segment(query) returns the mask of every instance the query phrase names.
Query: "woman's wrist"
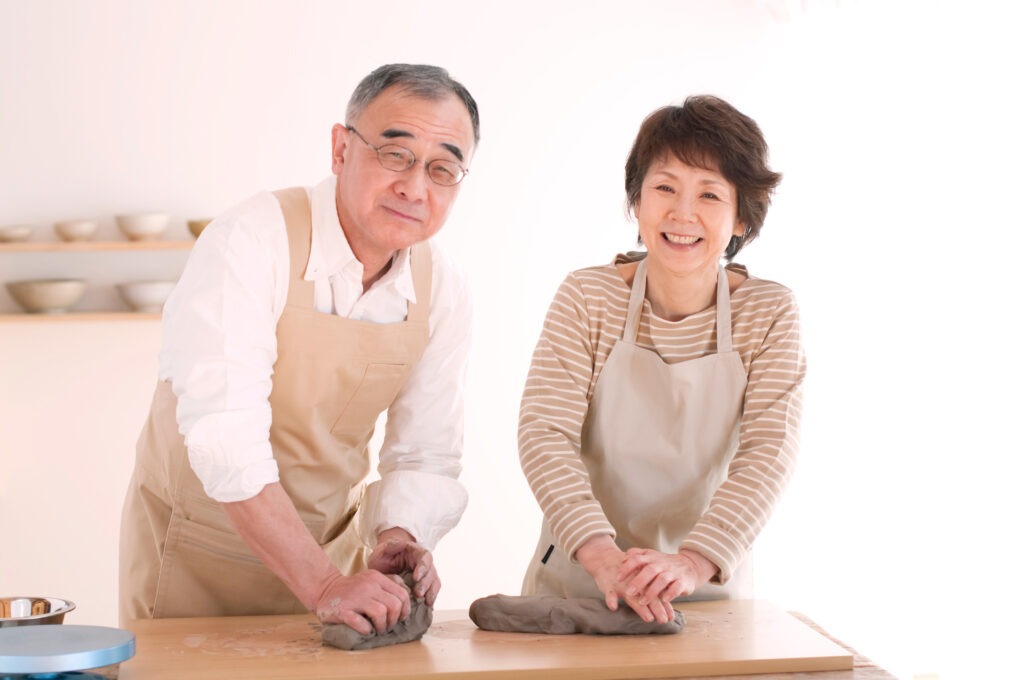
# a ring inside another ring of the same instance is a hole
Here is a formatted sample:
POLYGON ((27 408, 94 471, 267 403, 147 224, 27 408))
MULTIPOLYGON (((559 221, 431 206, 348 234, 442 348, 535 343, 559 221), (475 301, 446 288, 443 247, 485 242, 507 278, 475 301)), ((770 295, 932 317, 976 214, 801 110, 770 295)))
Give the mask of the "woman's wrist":
POLYGON ((612 537, 606 533, 589 537, 575 552, 575 558, 591 575, 602 564, 606 561, 606 554, 620 552, 612 537))
POLYGON ((692 567, 700 583, 708 583, 719 571, 719 567, 698 552, 688 549, 680 549, 678 552, 679 556, 692 567))

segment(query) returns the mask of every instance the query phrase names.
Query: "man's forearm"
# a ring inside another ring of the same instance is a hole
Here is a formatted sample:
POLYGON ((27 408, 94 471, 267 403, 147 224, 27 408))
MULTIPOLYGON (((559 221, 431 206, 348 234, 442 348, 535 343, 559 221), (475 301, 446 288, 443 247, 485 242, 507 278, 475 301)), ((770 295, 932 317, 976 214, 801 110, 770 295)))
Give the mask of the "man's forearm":
POLYGON ((306 528, 290 498, 279 483, 266 485, 259 494, 247 500, 222 504, 226 513, 240 535, 253 552, 296 596, 310 610, 314 609, 321 594, 337 570, 306 528))

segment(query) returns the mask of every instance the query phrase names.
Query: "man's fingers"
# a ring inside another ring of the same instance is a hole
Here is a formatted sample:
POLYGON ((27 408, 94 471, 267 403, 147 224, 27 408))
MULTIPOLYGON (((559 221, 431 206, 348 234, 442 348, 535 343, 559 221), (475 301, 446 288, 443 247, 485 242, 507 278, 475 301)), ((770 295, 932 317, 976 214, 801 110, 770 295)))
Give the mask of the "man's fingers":
POLYGON ((373 625, 364 617, 351 610, 347 610, 340 621, 362 635, 370 635, 374 629, 373 625))

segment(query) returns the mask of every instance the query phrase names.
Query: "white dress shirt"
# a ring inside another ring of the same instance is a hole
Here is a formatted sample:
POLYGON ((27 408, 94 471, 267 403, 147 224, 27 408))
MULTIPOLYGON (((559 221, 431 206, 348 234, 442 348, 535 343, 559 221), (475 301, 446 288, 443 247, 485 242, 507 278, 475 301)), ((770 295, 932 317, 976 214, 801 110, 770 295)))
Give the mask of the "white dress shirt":
MULTIPOLYGON (((159 376, 170 381, 177 400, 177 421, 188 448, 190 462, 209 496, 223 502, 246 500, 280 478, 270 445, 272 371, 276 358, 276 325, 286 303, 289 278, 289 250, 283 214, 273 193, 260 193, 215 219, 197 240, 184 271, 163 311, 159 376)), ((471 307, 465 278, 431 241, 433 263, 428 345, 388 412, 378 471, 382 479, 369 486, 360 514, 360 532, 369 546, 378 532, 389 527, 403 527, 429 549, 460 520, 468 497, 458 481, 463 443, 464 380, 470 342, 471 307)), ((352 252, 337 218, 334 176, 307 190, 310 196, 313 230, 310 258, 303 279, 314 282, 315 306, 321 312, 378 323, 393 323, 405 320, 408 303, 416 300, 407 251, 398 252, 388 272, 363 293, 363 268, 352 252)))

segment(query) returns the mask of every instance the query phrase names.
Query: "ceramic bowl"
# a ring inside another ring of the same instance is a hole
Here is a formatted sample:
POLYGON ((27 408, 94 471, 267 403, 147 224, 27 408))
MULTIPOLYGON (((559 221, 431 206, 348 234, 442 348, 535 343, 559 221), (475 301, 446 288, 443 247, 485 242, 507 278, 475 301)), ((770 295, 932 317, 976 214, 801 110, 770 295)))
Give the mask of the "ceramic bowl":
POLYGON ((187 225, 189 232, 196 238, 198 238, 200 234, 212 220, 210 219, 195 219, 193 220, 188 220, 187 225))
POLYGON ((12 243, 25 241, 29 239, 34 230, 34 225, 29 225, 21 224, 19 225, 0 226, 0 242, 12 243))
POLYGON ((58 236, 64 241, 72 242, 90 240, 96 233, 98 226, 96 220, 80 219, 68 220, 55 223, 54 228, 58 236))
POLYGON ((6 287, 13 299, 29 313, 63 313, 71 309, 80 299, 85 291, 86 285, 85 281, 80 279, 39 279, 33 280, 10 281, 6 283, 6 287))
POLYGON ((147 313, 159 313, 162 309, 165 302, 176 284, 176 281, 136 281, 116 285, 121 298, 135 311, 147 313))
POLYGON ((0 597, 0 628, 30 625, 53 624, 61 624, 66 614, 76 608, 75 603, 60 598, 42 597, 16 596, 14 597, 0 597))
POLYGON ((157 240, 168 228, 169 216, 165 213, 141 213, 129 215, 119 215, 115 217, 119 229, 129 240, 136 241, 157 240))

